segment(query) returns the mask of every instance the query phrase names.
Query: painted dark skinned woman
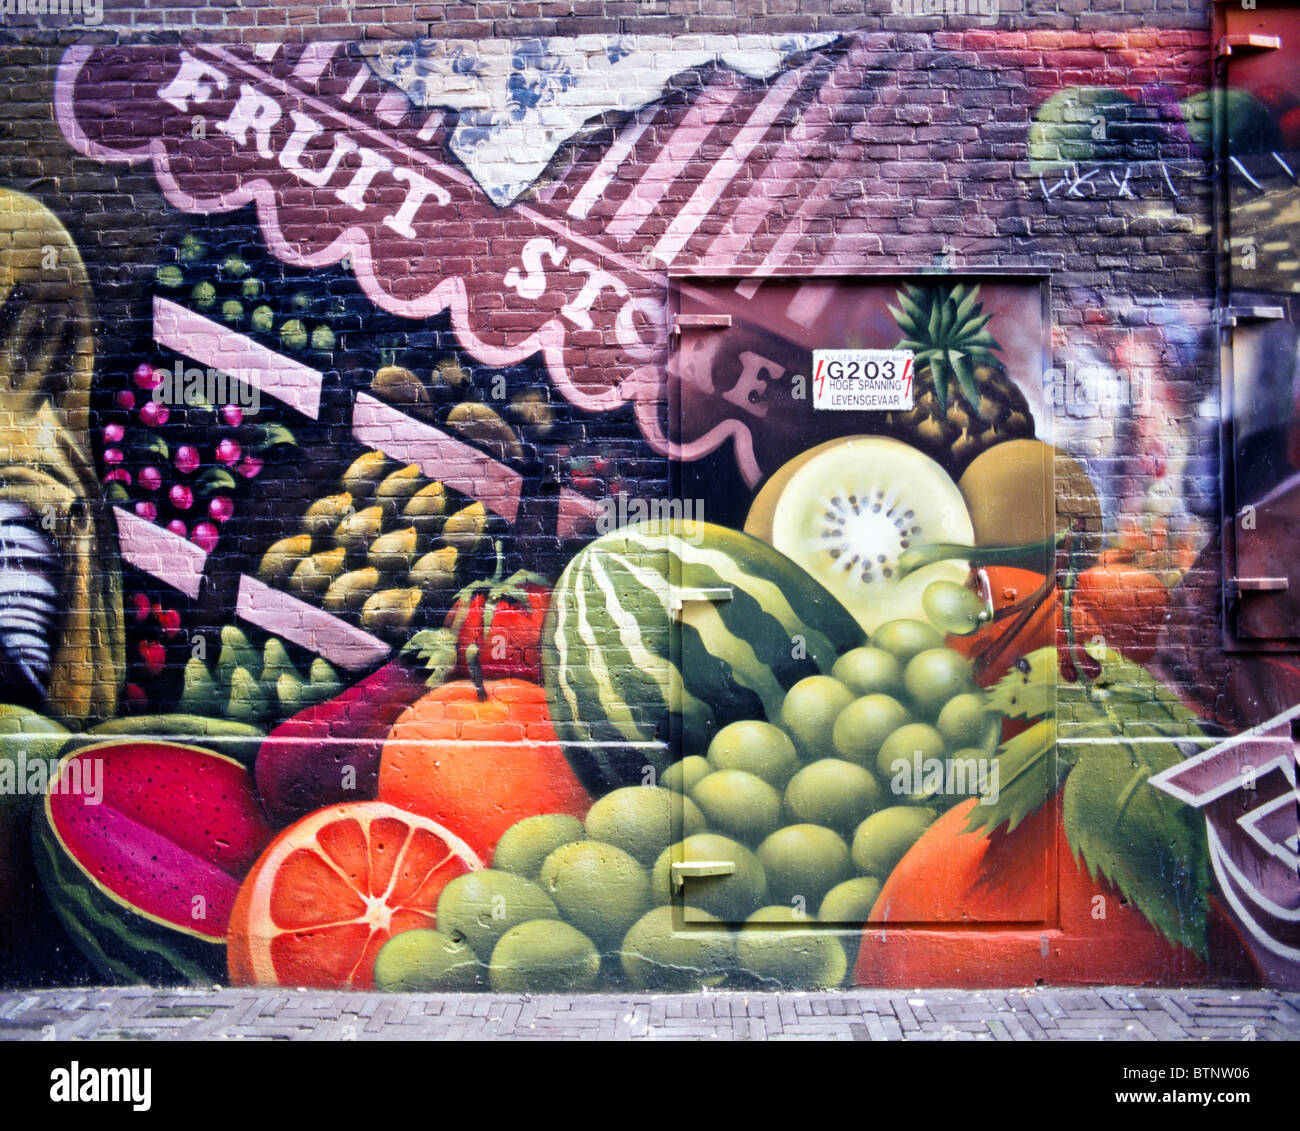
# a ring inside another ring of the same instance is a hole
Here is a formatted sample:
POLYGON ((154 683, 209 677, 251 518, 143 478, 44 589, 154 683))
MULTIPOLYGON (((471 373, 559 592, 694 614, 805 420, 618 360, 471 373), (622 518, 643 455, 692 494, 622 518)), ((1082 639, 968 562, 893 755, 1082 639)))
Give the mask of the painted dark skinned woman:
POLYGON ((61 222, 40 202, 16 191, 0 190, 0 699, 30 705, 75 728, 114 714, 125 664, 122 604, 113 530, 99 492, 89 437, 90 399, 94 354, 91 289, 79 251, 61 222))

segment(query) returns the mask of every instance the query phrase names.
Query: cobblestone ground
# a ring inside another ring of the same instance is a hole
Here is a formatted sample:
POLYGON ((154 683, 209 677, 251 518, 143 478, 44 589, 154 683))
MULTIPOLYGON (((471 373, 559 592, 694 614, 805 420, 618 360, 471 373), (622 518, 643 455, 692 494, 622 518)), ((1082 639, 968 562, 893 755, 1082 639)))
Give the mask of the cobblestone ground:
POLYGON ((0 1040, 431 1040, 661 1040, 1097 1040, 1148 1041, 1181 1040, 1300 1040, 1300 994, 1254 990, 1157 990, 1137 988, 998 991, 843 992, 834 994, 695 994, 683 996, 392 995, 222 989, 164 990, 143 988, 14 992, 0 994, 0 1040))

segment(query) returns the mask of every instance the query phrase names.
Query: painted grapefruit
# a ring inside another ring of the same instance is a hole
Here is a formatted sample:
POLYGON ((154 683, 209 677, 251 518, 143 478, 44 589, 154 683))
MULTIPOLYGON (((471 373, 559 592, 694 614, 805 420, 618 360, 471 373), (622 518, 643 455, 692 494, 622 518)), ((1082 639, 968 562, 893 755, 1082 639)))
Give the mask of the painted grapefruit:
POLYGON ((307 986, 321 988, 373 989, 375 959, 387 939, 405 930, 436 927, 435 906, 444 887, 455 877, 484 867, 479 857, 463 840, 437 822, 377 801, 347 803, 318 810, 282 831, 257 861, 240 890, 231 914, 228 941, 229 972, 232 984, 307 986))

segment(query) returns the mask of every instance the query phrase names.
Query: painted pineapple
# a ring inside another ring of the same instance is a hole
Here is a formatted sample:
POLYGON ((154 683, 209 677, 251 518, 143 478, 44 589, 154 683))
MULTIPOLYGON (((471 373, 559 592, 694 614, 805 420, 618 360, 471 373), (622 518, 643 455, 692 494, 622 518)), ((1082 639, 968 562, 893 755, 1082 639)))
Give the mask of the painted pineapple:
POLYGON ((897 295, 899 307, 889 307, 903 335, 895 348, 915 351, 914 407, 910 411, 889 413, 886 423, 889 433, 929 454, 955 478, 982 452, 1005 440, 1034 437, 1034 425, 1026 399, 1008 375, 995 351, 1002 349, 986 328, 993 315, 984 314, 977 285, 939 283, 920 286, 904 285, 897 295))

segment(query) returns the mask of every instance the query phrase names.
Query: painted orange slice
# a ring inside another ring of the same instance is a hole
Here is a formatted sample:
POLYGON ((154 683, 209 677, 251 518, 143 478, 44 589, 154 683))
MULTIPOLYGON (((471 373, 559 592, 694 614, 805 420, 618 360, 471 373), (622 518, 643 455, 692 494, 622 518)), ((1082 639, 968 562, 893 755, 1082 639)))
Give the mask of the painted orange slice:
POLYGON ((266 849, 245 880, 232 909, 228 939, 229 972, 232 984, 303 986, 322 988, 372 989, 375 956, 389 937, 407 929, 436 926, 435 909, 442 889, 457 876, 484 866, 466 842, 438 823, 379 801, 342 804, 315 811, 281 832, 266 849))

